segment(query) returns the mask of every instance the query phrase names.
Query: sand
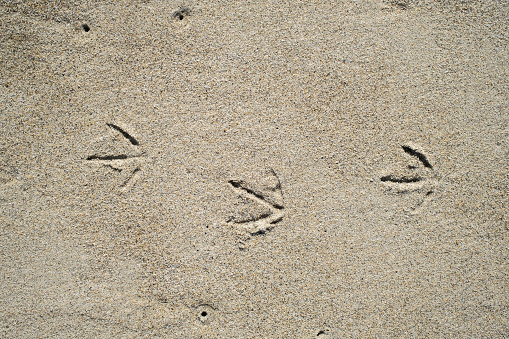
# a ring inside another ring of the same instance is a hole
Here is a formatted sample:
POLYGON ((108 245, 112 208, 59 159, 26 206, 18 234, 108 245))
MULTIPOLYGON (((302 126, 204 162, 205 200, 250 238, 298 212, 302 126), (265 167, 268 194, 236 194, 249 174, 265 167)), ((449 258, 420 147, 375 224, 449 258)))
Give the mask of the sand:
POLYGON ((508 156, 508 3, 503 1, 267 1, 31 1, 0 1, 0 273, 0 336, 4 338, 106 337, 223 338, 452 338, 505 338, 509 337, 508 220, 509 167, 508 156))

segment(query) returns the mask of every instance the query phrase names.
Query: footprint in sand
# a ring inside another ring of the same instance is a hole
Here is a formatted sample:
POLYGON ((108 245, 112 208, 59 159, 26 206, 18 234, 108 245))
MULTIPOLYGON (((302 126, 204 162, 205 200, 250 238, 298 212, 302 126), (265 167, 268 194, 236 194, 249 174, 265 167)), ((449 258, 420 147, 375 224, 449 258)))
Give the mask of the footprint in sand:
POLYGON ((245 231, 251 236, 262 235, 272 230, 284 217, 284 208, 281 184, 274 170, 270 169, 263 171, 257 180, 244 180, 234 179, 228 181, 228 185, 237 195, 238 200, 235 204, 235 212, 227 218, 227 222, 245 231))
POLYGON ((117 173, 117 179, 114 186, 121 193, 127 192, 135 183, 141 171, 143 153, 139 148, 139 141, 125 130, 115 124, 107 123, 106 125, 110 128, 113 133, 109 136, 99 138, 93 141, 92 147, 95 151, 84 159, 87 161, 99 164, 99 168, 105 168, 113 171, 117 173))
POLYGON ((407 165, 406 168, 399 168, 391 170, 380 177, 380 180, 384 186, 386 193, 398 196, 409 194, 419 194, 419 198, 414 205, 411 206, 409 212, 412 215, 420 213, 423 208, 432 197, 436 190, 437 184, 437 175, 425 152, 419 147, 413 144, 401 145, 402 151, 416 160, 414 164, 407 165))

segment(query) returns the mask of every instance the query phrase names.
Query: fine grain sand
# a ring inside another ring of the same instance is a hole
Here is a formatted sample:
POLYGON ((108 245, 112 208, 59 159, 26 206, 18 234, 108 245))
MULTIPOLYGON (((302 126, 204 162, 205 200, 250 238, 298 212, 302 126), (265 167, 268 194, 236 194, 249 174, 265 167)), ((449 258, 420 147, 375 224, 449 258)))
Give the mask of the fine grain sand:
POLYGON ((508 221, 509 167, 508 141, 509 5, 506 1, 357 0, 337 1, 146 1, 1 0, 0 11, 0 337, 4 338, 108 337, 215 338, 509 338, 508 221))

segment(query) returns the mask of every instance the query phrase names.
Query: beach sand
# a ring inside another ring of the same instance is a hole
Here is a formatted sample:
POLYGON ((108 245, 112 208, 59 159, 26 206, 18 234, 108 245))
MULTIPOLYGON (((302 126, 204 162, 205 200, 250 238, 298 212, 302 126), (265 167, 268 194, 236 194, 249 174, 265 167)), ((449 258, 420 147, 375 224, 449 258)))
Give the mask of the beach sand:
POLYGON ((452 338, 505 338, 509 335, 508 222, 509 164, 508 149, 508 3, 497 1, 262 1, 0 1, 0 336, 4 338, 106 337, 229 338, 452 338))

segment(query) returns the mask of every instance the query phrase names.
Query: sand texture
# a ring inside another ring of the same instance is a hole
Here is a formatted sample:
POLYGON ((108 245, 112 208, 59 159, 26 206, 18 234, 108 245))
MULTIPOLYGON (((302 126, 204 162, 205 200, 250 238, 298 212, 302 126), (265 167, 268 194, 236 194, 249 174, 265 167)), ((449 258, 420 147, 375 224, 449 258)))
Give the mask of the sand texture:
POLYGON ((147 1, 0 0, 0 338, 509 338, 509 151, 508 142, 509 4, 505 1, 358 0, 336 1, 147 1))

